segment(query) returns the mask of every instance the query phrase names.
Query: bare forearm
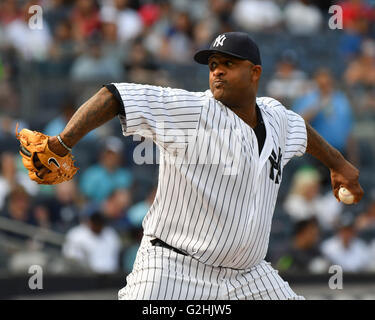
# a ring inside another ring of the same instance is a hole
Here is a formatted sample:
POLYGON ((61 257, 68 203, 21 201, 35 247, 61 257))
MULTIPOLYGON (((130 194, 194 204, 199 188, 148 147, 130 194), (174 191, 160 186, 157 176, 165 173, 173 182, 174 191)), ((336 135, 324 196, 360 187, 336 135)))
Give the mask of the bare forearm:
MULTIPOLYGON (((109 90, 103 87, 101 90, 86 102, 77 110, 68 123, 65 128, 60 134, 63 141, 67 146, 72 147, 85 135, 89 132, 115 117, 119 112, 121 107, 117 100, 109 90)), ((49 137, 48 144, 49 148, 58 155, 63 156, 69 152, 59 143, 59 142, 55 136, 49 137)))
POLYGON ((307 147, 306 152, 310 154, 322 162, 326 166, 330 169, 336 168, 338 164, 345 160, 341 153, 320 136, 316 130, 314 129, 306 122, 307 136, 307 147))
POLYGON ((119 103, 109 90, 103 87, 102 89, 81 106, 72 117, 60 135, 64 142, 69 146, 73 146, 84 136, 89 132, 105 123, 115 117, 119 113, 120 109, 119 103))
POLYGON ((317 158, 330 169, 331 181, 333 192, 338 201, 340 201, 338 193, 340 188, 344 187, 350 191, 354 196, 354 203, 359 202, 363 196, 364 192, 359 183, 359 170, 346 160, 340 152, 330 145, 306 122, 307 136, 308 142, 306 152, 317 158))

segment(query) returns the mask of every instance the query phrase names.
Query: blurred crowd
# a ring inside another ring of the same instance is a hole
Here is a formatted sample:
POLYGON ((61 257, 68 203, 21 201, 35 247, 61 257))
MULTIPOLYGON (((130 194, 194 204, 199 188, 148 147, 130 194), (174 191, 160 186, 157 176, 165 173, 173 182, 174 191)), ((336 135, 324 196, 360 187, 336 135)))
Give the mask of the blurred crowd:
MULTIPOLYGON (((302 116, 329 142, 360 168, 365 197, 360 205, 344 206, 336 201, 330 189, 329 171, 309 156, 291 161, 284 171, 267 258, 281 271, 300 272, 326 272, 331 264, 341 265, 346 272, 375 271, 375 65, 375 0, 324 1, 292 0, 44 0, 36 1, 2 0, 0 4, 0 271, 25 271, 30 264, 40 264, 52 272, 90 272, 105 273, 130 272, 142 233, 142 220, 154 200, 157 184, 158 168, 156 164, 136 165, 132 154, 145 139, 122 136, 120 124, 116 119, 90 133, 75 147, 74 152, 80 170, 73 180, 56 186, 40 186, 29 179, 18 154, 18 143, 15 137, 16 124, 52 135, 60 133, 79 105, 105 83, 125 81, 206 91, 208 85, 208 70, 193 63, 192 56, 196 50, 207 47, 218 33, 237 30, 246 31, 255 38, 261 48, 264 72, 260 93, 275 98, 302 116), (343 30, 330 30, 328 23, 333 14, 328 9, 338 3, 343 11, 343 30), (28 9, 37 4, 42 10, 43 23, 40 29, 30 28, 30 20, 38 11, 28 9), (302 50, 307 48, 307 55, 301 56, 302 50)), ((155 160, 159 153, 155 146, 153 151, 155 160)))

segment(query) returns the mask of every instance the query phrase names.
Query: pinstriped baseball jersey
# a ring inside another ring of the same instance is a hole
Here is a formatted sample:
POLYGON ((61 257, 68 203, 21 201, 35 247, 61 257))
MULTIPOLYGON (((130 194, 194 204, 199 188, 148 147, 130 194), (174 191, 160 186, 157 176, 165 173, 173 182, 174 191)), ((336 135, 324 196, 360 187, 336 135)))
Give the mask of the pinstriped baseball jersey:
POLYGON ((120 115, 124 136, 137 134, 152 138, 160 148, 160 161, 158 190, 154 201, 143 222, 144 235, 159 238, 171 246, 185 252, 202 263, 217 267, 227 267, 237 269, 247 269, 257 264, 264 259, 268 246, 272 218, 284 167, 293 156, 300 156, 304 154, 307 143, 305 123, 300 116, 282 106, 278 101, 267 97, 257 98, 256 102, 261 111, 266 130, 265 144, 259 156, 258 143, 254 130, 231 110, 215 99, 210 91, 194 93, 179 89, 164 88, 147 85, 114 83, 124 103, 125 117, 120 115))

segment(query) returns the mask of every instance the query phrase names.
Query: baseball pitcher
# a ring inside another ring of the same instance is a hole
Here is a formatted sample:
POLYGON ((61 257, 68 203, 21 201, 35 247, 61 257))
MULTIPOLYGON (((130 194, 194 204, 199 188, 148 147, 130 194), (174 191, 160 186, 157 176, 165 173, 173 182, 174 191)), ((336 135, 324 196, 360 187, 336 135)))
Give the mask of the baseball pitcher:
POLYGON ((268 97, 256 97, 262 70, 261 56, 257 45, 246 33, 230 32, 219 35, 207 50, 197 52, 194 59, 199 63, 208 65, 210 89, 204 92, 190 92, 183 90, 128 83, 114 83, 106 85, 78 109, 62 132, 57 136, 50 137, 24 129, 18 134, 21 144, 21 155, 32 179, 40 183, 58 183, 72 178, 76 171, 71 155, 71 148, 86 134, 118 115, 124 135, 141 135, 152 139, 160 148, 160 163, 158 187, 155 199, 143 222, 144 236, 131 273, 127 276, 127 285, 119 291, 119 299, 301 299, 268 263, 264 260, 268 247, 272 219, 278 192, 283 176, 283 168, 292 157, 310 153, 330 169, 333 193, 338 200, 340 187, 345 187, 353 196, 355 204, 363 197, 363 191, 358 182, 359 171, 321 137, 297 114, 287 109, 276 100, 268 97))

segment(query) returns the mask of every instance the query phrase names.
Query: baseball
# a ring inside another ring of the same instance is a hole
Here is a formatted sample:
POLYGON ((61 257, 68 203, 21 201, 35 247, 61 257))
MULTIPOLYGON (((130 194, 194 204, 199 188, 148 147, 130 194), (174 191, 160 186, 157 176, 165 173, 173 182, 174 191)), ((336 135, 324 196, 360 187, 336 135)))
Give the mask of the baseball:
POLYGON ((346 188, 342 187, 339 190, 339 198, 343 203, 348 204, 352 204, 354 201, 354 195, 349 191, 346 188))

